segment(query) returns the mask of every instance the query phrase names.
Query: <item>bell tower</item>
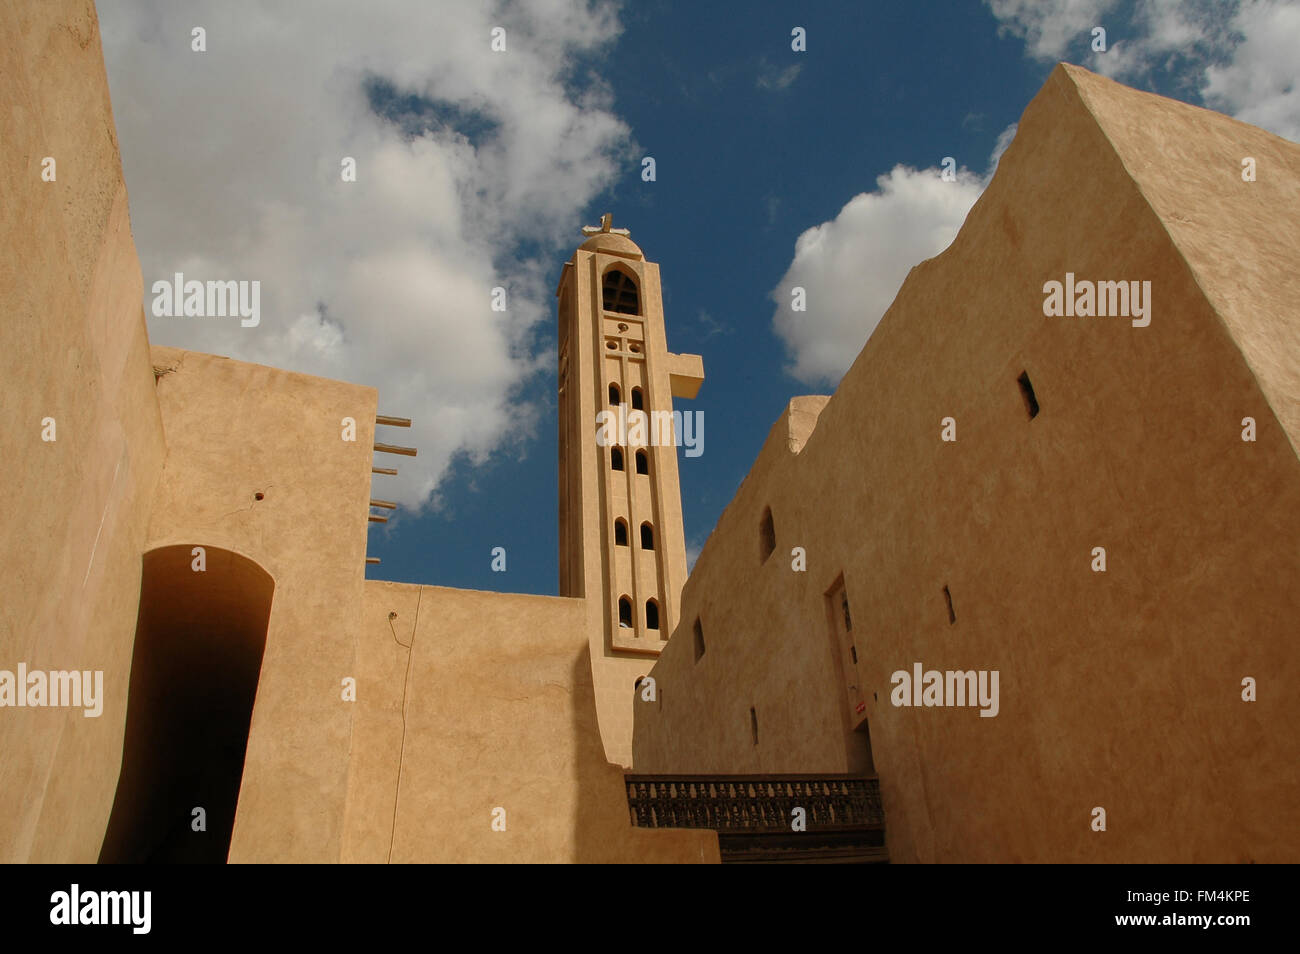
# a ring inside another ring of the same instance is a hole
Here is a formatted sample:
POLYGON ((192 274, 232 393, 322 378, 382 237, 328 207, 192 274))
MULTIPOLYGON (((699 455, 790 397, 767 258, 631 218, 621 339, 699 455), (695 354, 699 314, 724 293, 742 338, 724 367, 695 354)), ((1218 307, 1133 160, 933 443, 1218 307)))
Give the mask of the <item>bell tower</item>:
POLYGON ((673 411, 673 398, 695 398, 704 377, 700 355, 675 355, 667 350, 658 265, 648 262, 626 229, 614 229, 608 213, 600 226, 582 229, 588 237, 564 266, 557 290, 559 327, 559 539, 560 595, 585 599, 602 738, 611 761, 630 762, 633 691, 636 678, 647 673, 678 622, 680 593, 687 574, 676 447, 686 436, 702 437, 702 428, 673 411))

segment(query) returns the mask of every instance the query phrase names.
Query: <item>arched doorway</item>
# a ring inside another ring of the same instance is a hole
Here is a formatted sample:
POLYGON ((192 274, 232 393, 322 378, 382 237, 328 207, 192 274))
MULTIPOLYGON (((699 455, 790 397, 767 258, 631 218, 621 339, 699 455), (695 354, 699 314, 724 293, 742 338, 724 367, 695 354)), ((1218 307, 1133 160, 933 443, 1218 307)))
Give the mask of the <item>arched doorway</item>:
POLYGON ((225 863, 238 800, 251 715, 261 667, 274 588, 274 579, 256 563, 234 552, 214 547, 203 547, 202 570, 193 545, 161 547, 144 554, 141 592, 130 680, 122 764, 115 799, 99 858, 101 863, 176 862, 225 863), (194 808, 204 808, 206 831, 193 831, 194 808))

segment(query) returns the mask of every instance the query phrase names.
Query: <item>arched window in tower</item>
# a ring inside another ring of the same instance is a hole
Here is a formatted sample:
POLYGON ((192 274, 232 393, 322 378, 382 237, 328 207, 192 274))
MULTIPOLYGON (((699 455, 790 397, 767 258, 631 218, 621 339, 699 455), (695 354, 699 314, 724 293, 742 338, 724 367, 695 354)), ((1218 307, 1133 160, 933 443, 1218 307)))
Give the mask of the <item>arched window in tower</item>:
POLYGON ((615 544, 618 546, 628 546, 628 530, 627 523, 620 518, 615 521, 615 544))
POLYGON ((621 402, 621 393, 618 384, 610 383, 608 391, 609 401, 610 407, 617 407, 621 402))
POLYGON ((615 471, 624 471, 624 460, 622 450, 618 447, 611 447, 611 468, 615 471))
POLYGON ((617 267, 612 267, 605 273, 602 290, 603 306, 604 311, 633 315, 640 315, 639 295, 635 279, 626 272, 617 267))
POLYGON ((641 547, 645 550, 654 550, 654 534, 652 526, 649 522, 641 524, 641 547))
POLYGON ((638 387, 634 387, 631 392, 631 405, 634 410, 643 410, 643 396, 642 389, 638 387))
POLYGON ((646 601, 646 627, 650 630, 659 630, 659 607, 656 600, 651 599, 646 601))
POLYGON ((648 475, 649 471, 648 466, 648 454, 643 450, 637 450, 635 457, 635 461, 636 473, 642 475, 648 475))
POLYGON ((624 596, 619 598, 619 628, 633 628, 632 617, 632 603, 628 597, 624 596))
POLYGON ((765 509, 760 525, 760 538, 761 560, 765 562, 775 549, 775 536, 773 518, 770 507, 765 509))

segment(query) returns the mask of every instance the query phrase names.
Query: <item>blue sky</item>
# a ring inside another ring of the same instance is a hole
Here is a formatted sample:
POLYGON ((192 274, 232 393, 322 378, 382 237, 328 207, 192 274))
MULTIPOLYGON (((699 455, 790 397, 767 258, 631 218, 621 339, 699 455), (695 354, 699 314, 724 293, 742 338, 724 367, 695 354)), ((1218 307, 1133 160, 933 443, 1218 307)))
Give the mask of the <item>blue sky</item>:
POLYGON ((145 287, 178 269, 200 278, 259 278, 264 284, 263 324, 254 330, 150 318, 151 340, 378 386, 381 412, 415 418, 415 432, 381 428, 380 440, 419 445, 420 457, 379 459, 404 471, 399 481, 376 476, 373 495, 404 503, 390 523, 370 530, 371 578, 527 593, 556 594, 555 280, 587 225, 609 210, 662 271, 669 348, 703 355, 706 379, 698 399, 679 407, 704 411, 704 454, 679 460, 688 553, 698 551, 791 395, 831 392, 913 265, 945 248, 987 180, 995 155, 1058 58, 1076 62, 1135 86, 1219 109, 1297 139, 1300 122, 1294 51, 1300 48, 1300 14, 1294 4, 1193 2, 783 3, 708 6, 664 0, 619 6, 560 0, 514 5, 419 3, 277 5, 254 16, 207 3, 99 2, 105 51, 145 287), (809 312, 795 324, 777 305, 792 283, 809 288, 809 312), (356 156, 360 180, 348 188, 335 180, 339 155, 356 156), (499 283, 511 290, 509 315, 487 311, 488 288, 499 283), (489 50, 490 27, 506 28, 507 51, 489 50), (492 547, 507 548, 507 572, 491 572, 492 547), (945 155, 963 170, 954 183, 938 176, 945 155), (642 156, 655 157, 656 182, 641 181, 642 156), (1091 50, 1092 27, 1106 28, 1108 50, 1091 50), (791 50, 793 27, 806 29, 807 51, 791 50), (194 25, 205 27, 207 50, 191 49, 194 25))

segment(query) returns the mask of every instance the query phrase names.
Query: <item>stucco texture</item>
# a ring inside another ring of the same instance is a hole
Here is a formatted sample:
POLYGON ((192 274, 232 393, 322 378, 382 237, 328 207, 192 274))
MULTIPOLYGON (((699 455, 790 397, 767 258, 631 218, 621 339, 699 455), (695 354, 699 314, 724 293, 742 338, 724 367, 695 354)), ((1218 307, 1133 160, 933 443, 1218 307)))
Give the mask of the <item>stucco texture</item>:
POLYGON ((707 831, 649 831, 632 828, 620 769, 605 760, 598 727, 582 600, 492 593, 372 581, 366 583, 365 616, 358 643, 358 688, 343 861, 355 862, 717 862, 717 835, 707 831))
POLYGON ((655 666, 661 705, 637 707, 633 765, 638 772, 854 772, 866 761, 862 736, 851 731, 843 679, 861 684, 894 862, 1231 862, 1300 861, 1300 706, 1294 636, 1300 609, 1300 465, 1294 447, 1300 361, 1295 318, 1300 147, 1226 117, 1129 89, 1063 64, 1029 105, 994 178, 946 252, 917 266, 800 447, 816 404, 792 403, 707 542, 684 589, 680 627, 655 666), (1152 323, 1137 329, 1126 319, 1045 317, 1043 284, 1071 272, 1090 280, 1150 280, 1152 323), (1000 714, 983 719, 974 708, 892 706, 892 672, 925 669, 1000 671, 1000 714), (826 594, 842 574, 852 615, 857 671, 839 670, 826 594), (758 527, 765 507, 773 512, 776 552, 761 560, 758 527), (1027 372, 1040 408, 1032 420, 1016 379, 1027 372), (1260 157, 1260 181, 1241 182, 1241 156, 1260 157), (690 628, 700 619, 707 649, 697 663, 690 628), (1243 678, 1258 680, 1258 702, 1242 701, 1243 678), (807 571, 791 569, 794 546, 806 548, 807 571), (1093 547, 1106 548, 1107 571, 1093 572, 1093 547), (1242 441, 1242 418, 1257 421, 1257 441, 1242 441), (956 441, 941 441, 943 418, 955 418, 956 441), (1092 830, 1094 808, 1106 809, 1107 830, 1092 830))
POLYGON ((0 480, 6 489, 0 501, 0 669, 103 670, 105 699, 101 716, 87 719, 79 708, 4 708, 0 718, 0 861, 85 862, 97 856, 117 783, 146 524, 164 455, 162 422, 154 397, 138 262, 131 234, 94 8, 87 2, 0 5, 0 213, 0 480), (42 180, 43 158, 54 158, 55 181, 42 180), (53 418, 55 441, 42 440, 45 418, 53 418))

